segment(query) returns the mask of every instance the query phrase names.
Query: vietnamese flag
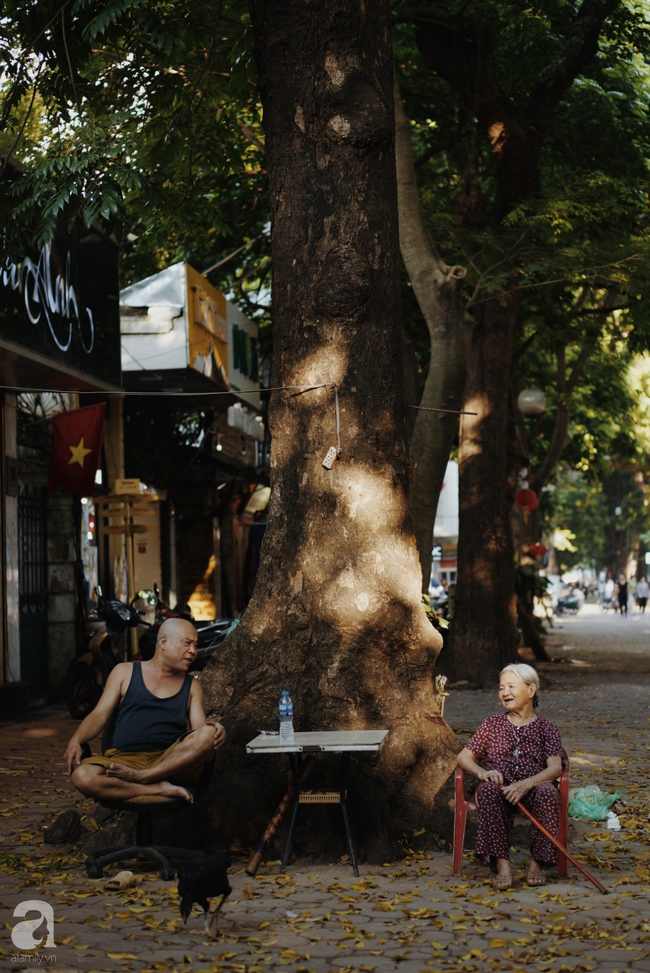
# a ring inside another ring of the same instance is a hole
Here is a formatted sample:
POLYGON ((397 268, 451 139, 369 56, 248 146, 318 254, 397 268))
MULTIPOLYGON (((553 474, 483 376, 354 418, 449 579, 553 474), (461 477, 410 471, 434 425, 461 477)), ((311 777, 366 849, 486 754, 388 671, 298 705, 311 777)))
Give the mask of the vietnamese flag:
POLYGON ((52 419, 52 449, 48 477, 48 488, 53 491, 59 484, 64 490, 79 496, 93 496, 95 476, 99 464, 103 434, 105 403, 90 406, 56 414, 52 419))

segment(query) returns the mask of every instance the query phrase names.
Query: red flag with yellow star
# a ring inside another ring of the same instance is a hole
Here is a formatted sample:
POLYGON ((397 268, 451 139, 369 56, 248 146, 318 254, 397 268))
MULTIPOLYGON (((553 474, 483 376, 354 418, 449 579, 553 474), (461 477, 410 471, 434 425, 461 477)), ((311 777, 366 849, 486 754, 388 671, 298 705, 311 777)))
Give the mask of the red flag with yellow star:
POLYGON ((104 421, 105 403, 90 406, 56 414, 52 419, 52 450, 48 478, 48 488, 53 491, 58 484, 65 490, 79 496, 92 496, 94 487, 95 476, 100 460, 104 421))

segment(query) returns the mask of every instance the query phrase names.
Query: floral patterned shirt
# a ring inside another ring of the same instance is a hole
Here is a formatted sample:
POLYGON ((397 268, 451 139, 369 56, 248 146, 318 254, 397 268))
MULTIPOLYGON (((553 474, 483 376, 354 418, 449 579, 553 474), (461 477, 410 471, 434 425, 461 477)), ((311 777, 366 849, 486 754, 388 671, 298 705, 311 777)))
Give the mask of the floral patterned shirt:
POLYGON ((490 715, 480 726, 465 746, 477 761, 484 761, 487 769, 500 771, 506 784, 518 781, 535 775, 546 769, 548 758, 562 755, 562 746, 560 734, 556 725, 543 717, 539 716, 525 726, 517 727, 510 722, 506 713, 490 715))

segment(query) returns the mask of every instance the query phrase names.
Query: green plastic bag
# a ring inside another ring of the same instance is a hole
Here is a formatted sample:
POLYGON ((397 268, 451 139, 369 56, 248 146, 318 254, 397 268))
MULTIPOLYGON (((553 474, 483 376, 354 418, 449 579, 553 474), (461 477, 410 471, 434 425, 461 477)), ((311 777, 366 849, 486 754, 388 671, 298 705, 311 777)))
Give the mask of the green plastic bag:
POLYGON ((570 790, 569 797, 569 814, 573 819, 606 820, 608 811, 621 794, 617 791, 611 794, 606 794, 596 785, 589 786, 570 790))

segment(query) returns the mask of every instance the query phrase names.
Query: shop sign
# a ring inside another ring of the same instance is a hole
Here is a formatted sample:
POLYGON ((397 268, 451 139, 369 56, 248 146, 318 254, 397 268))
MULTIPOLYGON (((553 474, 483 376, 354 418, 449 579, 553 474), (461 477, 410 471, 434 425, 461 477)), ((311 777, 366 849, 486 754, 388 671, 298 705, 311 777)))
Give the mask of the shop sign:
POLYGON ((116 495, 140 495, 140 480, 136 478, 123 478, 115 480, 114 491, 116 495))
POLYGON ((114 385, 121 385, 118 295, 118 248, 94 228, 88 229, 78 225, 70 233, 63 224, 53 240, 17 261, 7 259, 0 269, 0 337, 95 378, 114 385))
POLYGON ((227 317, 226 298, 200 274, 190 266, 186 265, 188 295, 187 302, 188 341, 189 363, 190 367, 227 388, 228 382, 227 337, 226 339, 227 317))

